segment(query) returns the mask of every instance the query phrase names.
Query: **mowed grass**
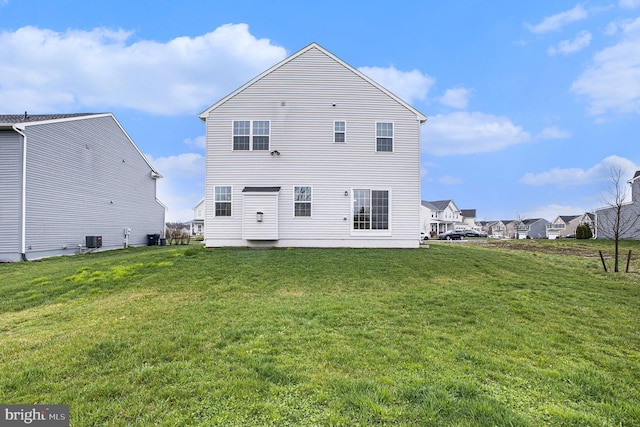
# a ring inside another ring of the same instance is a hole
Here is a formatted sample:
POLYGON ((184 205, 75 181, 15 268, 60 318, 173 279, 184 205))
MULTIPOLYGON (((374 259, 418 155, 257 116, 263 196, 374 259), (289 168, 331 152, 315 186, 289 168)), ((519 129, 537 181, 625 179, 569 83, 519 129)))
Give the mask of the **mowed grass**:
MULTIPOLYGON (((599 258, 549 253, 554 242, 544 242, 545 250, 515 250, 471 244, 432 244, 429 249, 411 250, 334 249, 203 249, 195 246, 137 248, 0 266, 0 403, 70 404, 72 426, 283 425, 357 426, 384 425, 431 426, 640 426, 640 284, 637 274, 603 273, 599 258)), ((639 261, 633 260, 631 270, 640 271, 639 261)), ((596 252, 602 243, 588 243, 596 252)))

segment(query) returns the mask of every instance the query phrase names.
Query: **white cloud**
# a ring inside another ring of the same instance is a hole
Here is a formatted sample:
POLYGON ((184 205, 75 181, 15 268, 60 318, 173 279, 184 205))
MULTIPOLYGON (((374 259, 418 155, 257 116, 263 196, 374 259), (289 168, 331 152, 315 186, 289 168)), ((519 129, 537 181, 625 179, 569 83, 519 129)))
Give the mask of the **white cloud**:
POLYGON ((572 83, 571 90, 575 93, 585 96, 588 100, 589 105, 588 112, 593 115, 602 115, 609 111, 625 113, 640 113, 640 17, 636 20, 623 26, 623 34, 620 41, 616 44, 600 51, 594 56, 593 63, 572 83))
POLYGON ((446 175, 444 175, 439 178, 438 182, 443 185, 449 186, 458 185, 464 183, 464 182, 463 178, 446 175))
POLYGON ((550 16, 546 17, 537 25, 526 24, 526 26, 531 32, 539 34, 545 33, 558 30, 569 23, 578 21, 587 18, 588 13, 581 5, 577 5, 573 9, 550 16))
POLYGON ((591 33, 587 31, 582 31, 572 40, 564 40, 560 42, 556 47, 550 47, 548 50, 549 55, 553 55, 560 54, 566 55, 577 52, 585 48, 590 44, 592 37, 591 33))
POLYGON ((165 43, 146 40, 131 42, 132 32, 100 28, 89 31, 71 30, 59 32, 27 26, 14 31, 0 31, 0 74, 2 78, 0 93, 3 110, 10 111, 59 112, 84 109, 98 110, 123 107, 156 114, 195 114, 257 74, 285 57, 286 49, 273 45, 268 39, 257 39, 250 33, 247 24, 226 24, 203 36, 174 38, 165 43))
POLYGON ((537 136, 538 139, 566 139, 571 137, 573 135, 569 131, 563 130, 557 127, 553 126, 552 127, 548 127, 542 130, 537 136))
POLYGON ((640 6, 640 0, 620 0, 618 5, 622 8, 632 9, 640 6))
POLYGON ((173 176, 178 175, 184 177, 200 177, 204 178, 204 156, 198 153, 184 153, 182 154, 165 157, 153 158, 147 154, 147 157, 159 173, 165 176, 173 176))
POLYGON ((181 222, 193 219, 193 207, 204 196, 205 157, 197 153, 184 153, 178 155, 155 158, 149 155, 145 155, 163 177, 157 181, 157 198, 170 208, 167 213, 167 222, 181 222))
POLYGON ((468 106, 469 98, 472 91, 463 87, 456 87, 458 88, 447 89, 442 97, 439 99, 441 103, 447 106, 460 109, 466 109, 468 106))
POLYGON ((521 183, 536 186, 552 185, 564 187, 570 186, 589 185, 599 182, 611 180, 611 168, 619 168, 623 171, 623 176, 628 176, 630 179, 638 168, 633 162, 625 158, 614 155, 607 157, 597 164, 586 170, 579 168, 554 168, 548 171, 540 173, 527 173, 518 181, 521 183))
POLYGON ((514 124, 506 117, 498 116, 476 112, 456 112, 452 114, 431 116, 428 121, 422 128, 423 151, 435 155, 471 154, 476 153, 498 151, 513 145, 519 144, 530 140, 531 136, 520 127, 514 124))
POLYGON ((204 135, 200 135, 194 139, 188 138, 184 139, 184 141, 183 141, 186 145, 204 150, 206 147, 206 136, 204 135))
POLYGON ((407 72, 398 70, 392 66, 387 68, 377 67, 360 67, 359 71, 366 75, 408 103, 412 103, 416 100, 425 100, 430 89, 434 83, 435 79, 417 70, 407 72))

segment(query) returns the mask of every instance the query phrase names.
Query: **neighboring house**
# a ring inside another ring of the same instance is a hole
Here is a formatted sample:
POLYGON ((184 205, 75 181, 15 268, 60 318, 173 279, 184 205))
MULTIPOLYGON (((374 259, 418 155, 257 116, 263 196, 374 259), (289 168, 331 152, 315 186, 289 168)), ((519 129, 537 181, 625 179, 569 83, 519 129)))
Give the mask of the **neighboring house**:
POLYGON ((545 219, 541 218, 535 218, 533 219, 525 219, 518 222, 515 226, 515 236, 520 239, 529 238, 547 238, 547 226, 549 222, 545 219))
POLYGON ((488 236, 498 238, 503 238, 508 237, 507 232, 507 227, 503 221, 484 221, 480 224, 484 224, 483 229, 487 234, 488 236))
POLYGON ((498 238, 514 238, 516 235, 516 229, 519 223, 518 221, 514 220, 499 220, 497 221, 483 221, 479 223, 482 230, 486 232, 488 236, 498 238))
POLYGON ((194 219, 192 223, 192 227, 191 234, 194 236, 204 236, 205 207, 205 198, 203 197, 193 209, 194 211, 194 219))
POLYGON ((143 155, 112 114, 77 114, 25 115, 0 115, 0 262, 15 261, 76 253, 88 244, 106 249, 121 248, 125 245, 145 245, 148 241, 147 234, 162 234, 166 208, 156 198, 156 182, 160 175, 143 155))
POLYGON ((547 225, 547 235, 549 239, 554 239, 569 236, 575 236, 576 230, 578 226, 585 223, 588 224, 593 232, 595 229, 595 214, 587 212, 581 215, 559 216, 547 225))
POLYGON ((429 233, 432 236, 448 231, 453 230, 461 225, 463 219, 460 210, 452 200, 443 200, 439 201, 421 201, 421 232, 429 233))
POLYGON ((233 246, 278 247, 384 247, 415 248, 419 246, 420 210, 420 127, 427 117, 356 69, 350 66, 317 44, 312 43, 261 74, 198 115, 206 123, 205 242, 206 247, 233 246))
POLYGON ((578 219, 582 216, 576 215, 565 216, 567 215, 562 215, 557 217, 547 225, 547 235, 549 239, 554 239, 564 237, 571 234, 575 233, 576 228, 579 224, 578 219))
POLYGON ((596 218, 595 213, 585 212, 587 213, 582 214, 579 219, 578 221, 578 225, 583 224, 588 224, 591 229, 593 234, 595 235, 596 225, 596 218))
POLYGON ((632 179, 628 183, 631 187, 631 202, 621 205, 618 219, 618 210, 615 206, 601 208, 595 211, 596 232, 595 234, 596 238, 605 238, 610 239, 614 238, 614 231, 616 222, 619 223, 619 239, 632 239, 636 240, 640 239, 640 171, 636 171, 632 179))
POLYGON ((519 225, 520 221, 516 220, 503 220, 499 221, 505 226, 504 236, 502 237, 515 238, 516 236, 516 227, 519 225))
POLYGON ((461 212, 462 221, 463 225, 470 229, 478 229, 480 228, 476 222, 476 209, 462 209, 461 212))

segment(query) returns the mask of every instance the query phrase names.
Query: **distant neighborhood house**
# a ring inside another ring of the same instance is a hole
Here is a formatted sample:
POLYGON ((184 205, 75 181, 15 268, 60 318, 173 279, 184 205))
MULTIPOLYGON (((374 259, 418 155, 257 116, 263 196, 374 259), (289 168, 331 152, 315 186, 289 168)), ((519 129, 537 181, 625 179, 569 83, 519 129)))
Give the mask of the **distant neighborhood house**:
POLYGON ((362 73, 317 44, 312 43, 261 74, 204 111, 199 116, 206 124, 206 185, 204 230, 206 246, 299 247, 380 247, 415 248, 419 247, 420 210, 420 128, 427 118, 410 105, 362 73))
POLYGON ((567 237, 575 237, 577 227, 582 224, 588 224, 592 230, 595 230, 595 213, 584 213, 581 215, 562 215, 557 217, 547 225, 547 235, 549 239, 553 239, 567 237))
POLYGON ((428 237, 432 238, 442 233, 457 229, 462 229, 481 230, 480 226, 476 221, 476 209, 459 209, 453 200, 441 200, 439 201, 421 201, 420 210, 420 232, 428 237))
POLYGON ((529 238, 536 239, 543 238, 547 238, 547 228, 548 220, 541 218, 532 218, 530 219, 524 219, 516 222, 515 227, 515 237, 520 239, 529 238))
POLYGON ((121 248, 127 245, 143 245, 148 243, 148 234, 162 234, 166 207, 156 197, 156 182, 161 176, 141 152, 112 114, 65 114, 25 115, 0 115, 0 261, 4 262, 75 253, 88 248, 93 249, 121 248))
POLYGON ((205 199, 203 196, 193 209, 194 213, 194 218, 191 225, 191 234, 194 236, 204 236, 205 207, 205 199))

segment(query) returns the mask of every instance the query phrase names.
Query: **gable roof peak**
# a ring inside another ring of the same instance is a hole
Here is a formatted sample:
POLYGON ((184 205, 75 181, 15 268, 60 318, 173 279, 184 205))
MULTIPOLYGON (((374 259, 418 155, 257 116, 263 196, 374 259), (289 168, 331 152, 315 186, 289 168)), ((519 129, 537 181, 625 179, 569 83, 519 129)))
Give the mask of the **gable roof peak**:
POLYGON ((221 99, 200 113, 198 116, 202 121, 206 121, 207 117, 210 112, 263 78, 278 69, 313 49, 318 50, 328 57, 349 70, 381 91, 410 111, 414 113, 421 124, 427 121, 427 117, 405 101, 357 69, 351 66, 326 49, 316 42, 313 42, 269 68, 258 75, 237 89, 221 99))

